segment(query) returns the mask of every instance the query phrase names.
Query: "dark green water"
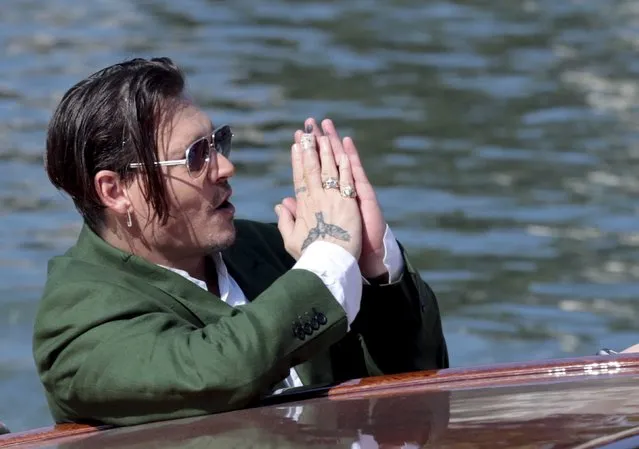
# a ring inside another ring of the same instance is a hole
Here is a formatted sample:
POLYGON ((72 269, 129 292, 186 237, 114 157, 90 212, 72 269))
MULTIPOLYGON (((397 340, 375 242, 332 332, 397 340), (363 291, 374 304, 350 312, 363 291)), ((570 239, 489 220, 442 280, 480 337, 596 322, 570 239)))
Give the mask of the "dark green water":
POLYGON ((349 2, 188 0, 184 2, 103 0, 82 3, 70 0, 3 0, 0 18, 0 315, 0 418, 14 431, 51 423, 31 357, 31 328, 49 257, 65 250, 76 236, 80 222, 70 202, 51 188, 41 168, 46 121, 62 93, 77 80, 104 66, 132 56, 169 55, 186 68, 193 92, 215 121, 232 123, 236 132, 234 198, 240 216, 272 221, 272 205, 291 192, 288 153, 292 134, 307 116, 332 117, 343 131, 354 136, 396 236, 408 247, 413 260, 438 293, 454 366, 591 354, 601 346, 621 348, 639 341, 639 228, 636 216, 638 140, 639 5, 629 0, 588 1, 389 1, 357 0, 349 2))

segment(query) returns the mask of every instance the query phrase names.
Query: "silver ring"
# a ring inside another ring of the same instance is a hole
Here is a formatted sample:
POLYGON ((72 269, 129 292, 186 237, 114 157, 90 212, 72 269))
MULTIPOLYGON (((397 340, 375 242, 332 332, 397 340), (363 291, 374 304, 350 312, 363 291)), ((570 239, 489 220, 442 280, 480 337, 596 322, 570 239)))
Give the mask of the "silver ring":
POLYGON ((323 181, 322 185, 324 189, 339 189, 339 183, 338 179, 333 177, 330 177, 323 181))
POLYGON ((354 198, 358 195, 357 194, 353 186, 349 185, 344 185, 346 186, 342 186, 341 193, 342 197, 347 198, 354 198))

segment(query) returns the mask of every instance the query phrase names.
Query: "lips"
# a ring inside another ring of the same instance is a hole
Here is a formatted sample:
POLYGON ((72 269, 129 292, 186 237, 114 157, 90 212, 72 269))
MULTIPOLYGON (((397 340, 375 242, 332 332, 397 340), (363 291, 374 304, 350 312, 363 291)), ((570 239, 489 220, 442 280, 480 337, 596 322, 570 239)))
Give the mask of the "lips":
POLYGON ((232 194, 232 190, 229 188, 225 195, 223 196, 222 200, 218 206, 217 205, 216 210, 226 208, 232 205, 229 201, 229 200, 232 194))

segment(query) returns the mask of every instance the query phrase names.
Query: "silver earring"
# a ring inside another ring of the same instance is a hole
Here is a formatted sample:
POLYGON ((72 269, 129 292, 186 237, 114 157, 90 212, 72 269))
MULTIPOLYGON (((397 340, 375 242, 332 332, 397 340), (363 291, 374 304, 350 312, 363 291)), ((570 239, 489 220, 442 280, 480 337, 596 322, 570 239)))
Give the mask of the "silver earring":
POLYGON ((130 210, 127 210, 127 227, 131 228, 132 226, 132 221, 131 214, 130 210))

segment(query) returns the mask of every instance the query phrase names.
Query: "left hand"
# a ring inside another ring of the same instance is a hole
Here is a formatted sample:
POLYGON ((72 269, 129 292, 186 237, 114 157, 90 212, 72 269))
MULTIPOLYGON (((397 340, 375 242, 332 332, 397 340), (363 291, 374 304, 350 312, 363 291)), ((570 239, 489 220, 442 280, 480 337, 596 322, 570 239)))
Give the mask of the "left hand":
MULTIPOLYGON (((352 139, 348 137, 341 139, 332 121, 328 119, 322 121, 321 128, 317 124, 314 119, 310 118, 305 121, 305 126, 311 125, 317 139, 323 134, 328 136, 335 156, 335 160, 340 160, 342 154, 346 154, 351 166, 357 198, 362 220, 362 245, 359 263, 360 271, 365 278, 372 279, 388 273, 383 263, 384 252, 383 239, 386 228, 386 223, 373 188, 368 179, 359 157, 357 149, 352 139)), ((296 207, 295 200, 289 197, 282 203, 294 214, 296 207)), ((299 143, 303 131, 299 130, 295 133, 295 142, 299 143)))

